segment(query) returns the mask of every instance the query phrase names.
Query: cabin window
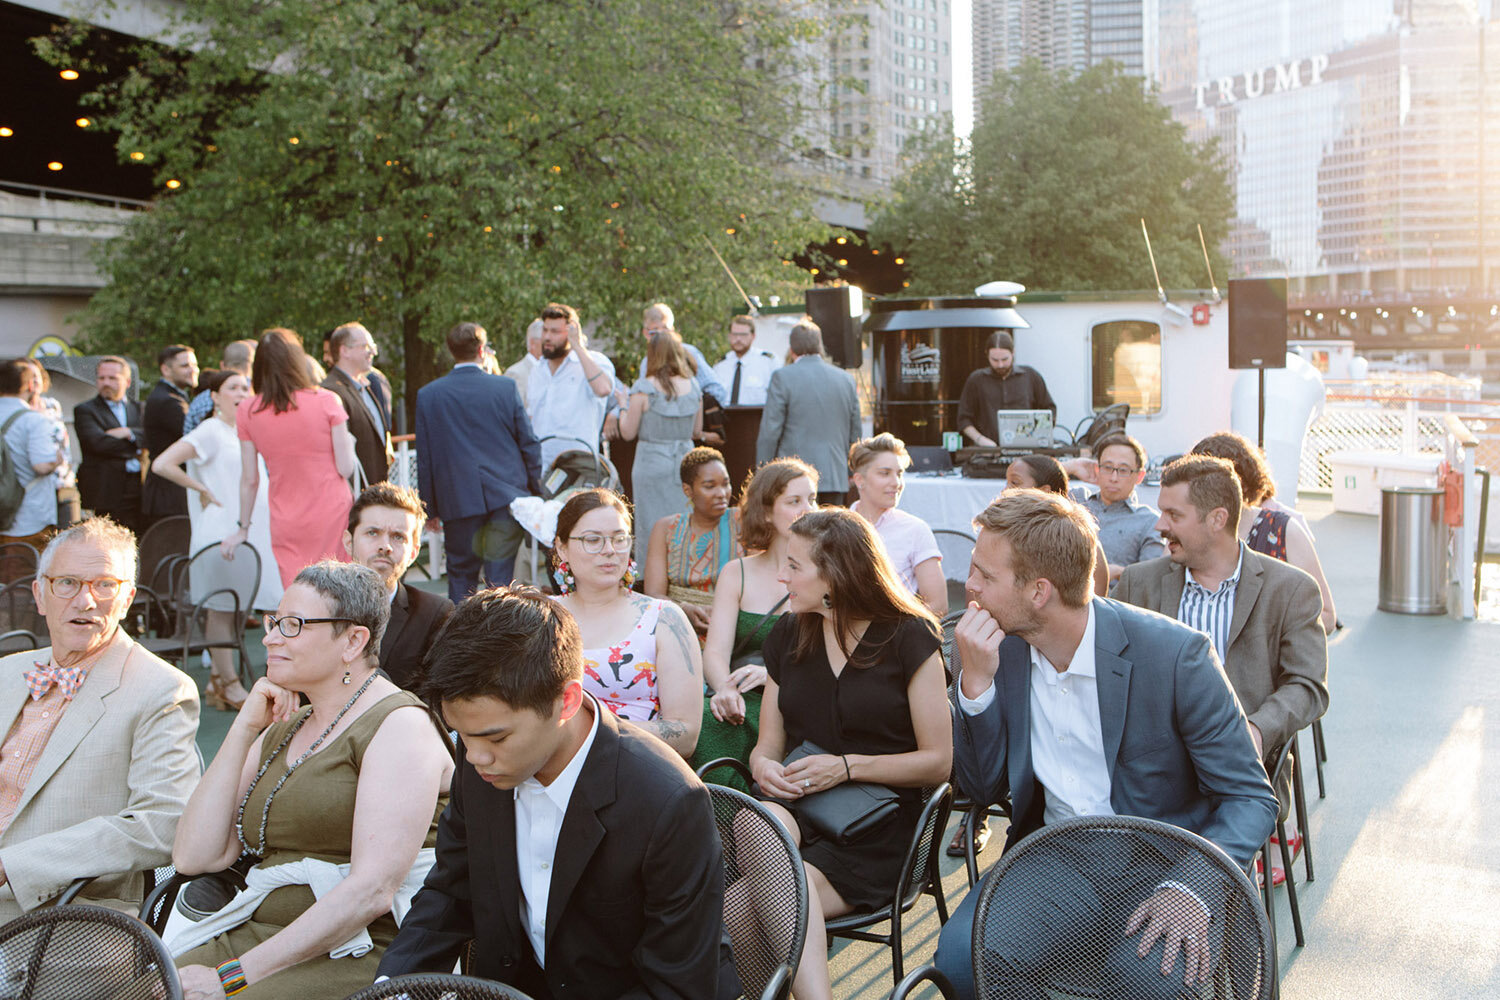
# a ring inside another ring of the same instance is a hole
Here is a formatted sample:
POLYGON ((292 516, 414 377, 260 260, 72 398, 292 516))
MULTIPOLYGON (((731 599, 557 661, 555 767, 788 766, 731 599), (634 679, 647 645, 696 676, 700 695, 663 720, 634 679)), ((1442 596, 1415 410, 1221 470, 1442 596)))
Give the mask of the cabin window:
POLYGON ((1129 403, 1132 415, 1159 413, 1161 408, 1162 365, 1161 332, 1159 325, 1152 322, 1125 320, 1097 324, 1092 329, 1092 407, 1097 412, 1117 403, 1129 403))

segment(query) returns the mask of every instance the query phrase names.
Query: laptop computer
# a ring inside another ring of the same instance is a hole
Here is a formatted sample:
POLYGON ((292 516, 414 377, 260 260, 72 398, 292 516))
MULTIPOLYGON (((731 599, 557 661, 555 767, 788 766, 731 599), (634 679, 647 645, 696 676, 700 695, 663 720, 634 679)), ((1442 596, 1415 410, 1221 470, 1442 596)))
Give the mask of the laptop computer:
POLYGON ((947 474, 953 471, 952 455, 944 448, 936 446, 921 446, 911 445, 906 448, 912 461, 908 471, 914 473, 937 474, 947 474))
POLYGON ((1003 449, 1031 449, 1051 446, 1053 442, 1053 416, 1050 410, 998 410, 996 416, 998 434, 997 443, 1003 449))

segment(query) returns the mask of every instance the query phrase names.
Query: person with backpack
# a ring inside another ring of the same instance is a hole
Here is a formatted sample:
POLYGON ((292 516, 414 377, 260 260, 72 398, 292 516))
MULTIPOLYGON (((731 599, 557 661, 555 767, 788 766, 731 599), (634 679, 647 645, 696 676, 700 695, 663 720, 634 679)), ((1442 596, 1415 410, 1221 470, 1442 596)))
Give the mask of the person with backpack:
MULTIPOLYGON (((0 543, 25 542, 40 550, 54 531, 57 515, 56 494, 52 486, 51 475, 64 459, 54 436, 52 423, 28 404, 27 399, 35 394, 36 371, 28 361, 17 358, 0 363, 0 436, 4 445, 0 450, 0 543)), ((0 557, 0 582, 8 583, 35 571, 30 561, 6 555, 0 557)))

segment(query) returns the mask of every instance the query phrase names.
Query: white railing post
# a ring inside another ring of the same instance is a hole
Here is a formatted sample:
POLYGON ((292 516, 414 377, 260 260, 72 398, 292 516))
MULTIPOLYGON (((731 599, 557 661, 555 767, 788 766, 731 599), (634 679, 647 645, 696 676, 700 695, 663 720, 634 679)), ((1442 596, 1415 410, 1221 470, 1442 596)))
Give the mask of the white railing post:
POLYGON ((1404 405, 1402 427, 1402 444, 1401 451, 1406 454, 1415 454, 1418 450, 1418 440, 1417 431, 1418 427, 1417 404, 1415 400, 1407 400, 1404 405))

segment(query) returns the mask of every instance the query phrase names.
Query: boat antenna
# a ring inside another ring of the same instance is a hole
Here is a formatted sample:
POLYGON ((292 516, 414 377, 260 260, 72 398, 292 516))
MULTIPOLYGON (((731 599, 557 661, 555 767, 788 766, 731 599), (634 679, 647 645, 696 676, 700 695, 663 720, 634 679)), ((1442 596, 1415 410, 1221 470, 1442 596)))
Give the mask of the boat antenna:
POLYGON ((1140 220, 1143 234, 1148 251, 1158 294, 1159 300, 1163 306, 1167 304, 1168 299, 1161 282, 1145 219, 1143 216, 1140 220))
POLYGON ((1208 273, 1213 293, 1213 301, 1215 305, 1222 301, 1222 297, 1217 286, 1213 273, 1210 259, 1206 247, 1206 243, 1202 229, 1201 224, 1197 224, 1197 230, 1199 237, 1205 263, 1208 273))
POLYGON ((759 310, 746 293, 723 258, 706 235, 699 234, 714 255, 744 301, 752 316, 759 315, 759 310))

